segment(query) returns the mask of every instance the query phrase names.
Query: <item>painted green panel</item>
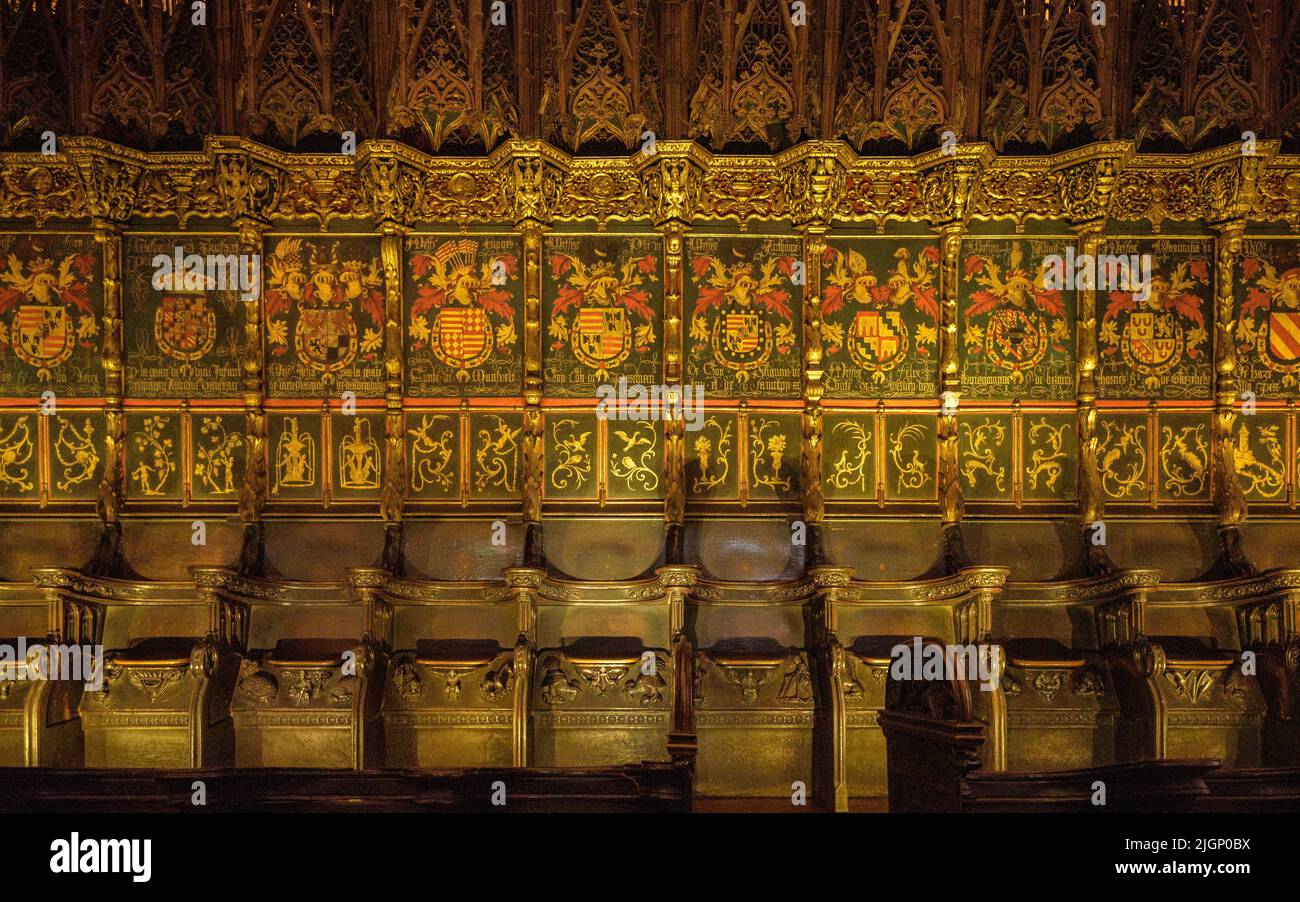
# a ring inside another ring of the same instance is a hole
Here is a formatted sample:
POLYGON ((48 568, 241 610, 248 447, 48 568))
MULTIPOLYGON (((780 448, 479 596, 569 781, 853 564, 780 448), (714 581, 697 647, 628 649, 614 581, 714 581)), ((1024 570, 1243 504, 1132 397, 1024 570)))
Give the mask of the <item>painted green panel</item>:
POLYGON ((0 500, 19 500, 39 497, 38 460, 38 415, 33 413, 0 415, 0 500))
POLYGON ((548 235, 544 243, 543 323, 545 352, 545 382, 548 395, 555 397, 595 397, 598 384, 615 384, 624 376, 630 384, 656 385, 662 382, 662 341, 663 289, 660 264, 662 242, 657 236, 548 235))
POLYGON ((191 497, 200 500, 233 500, 237 498, 241 483, 246 459, 246 448, 244 436, 245 417, 241 414, 195 412, 191 414, 191 431, 193 450, 193 471, 191 475, 191 497))
POLYGON ((470 420, 471 477, 470 490, 471 498, 489 500, 515 500, 521 496, 521 450, 522 414, 513 412, 499 413, 473 413, 470 420))
POLYGON ((826 397, 834 398, 934 398, 938 393, 938 246, 929 240, 857 239, 831 241, 822 257, 823 289, 822 314, 826 397))
POLYGON ((885 495, 888 500, 932 500, 937 498, 937 450, 936 419, 935 415, 891 414, 886 417, 885 456, 885 495))
POLYGON ((24 235, 0 234, 0 256, 7 260, 6 272, 0 274, 0 397, 38 397, 47 390, 61 398, 98 397, 104 394, 100 339, 103 313, 101 256, 92 235, 24 235))
POLYGON ((1210 497, 1211 449, 1211 414, 1197 412, 1161 412, 1159 422, 1159 499, 1173 501, 1206 500, 1210 497))
POLYGON ((1098 291, 1098 344, 1100 353, 1097 377, 1100 398, 1209 399, 1212 387, 1213 241, 1194 239, 1106 240, 1100 252, 1110 255, 1150 255, 1151 281, 1147 299, 1138 300, 1137 292, 1108 288, 1098 291))
POLYGON ((1252 240, 1243 242, 1243 254, 1234 280, 1236 325, 1238 386, 1240 391, 1254 391, 1257 400, 1300 398, 1300 242, 1293 240, 1252 240))
POLYGON ((1074 413, 1056 414, 1030 413, 1023 416, 1021 424, 1023 432, 1022 447, 1023 474, 1022 479, 1022 495, 1026 501, 1074 501, 1077 496, 1077 423, 1074 413))
POLYGON ((407 410, 406 415, 406 428, 409 486, 409 498, 423 500, 459 499, 460 490, 459 415, 454 413, 407 410))
POLYGON ((331 475, 331 496, 341 500, 378 499, 382 486, 384 453, 385 415, 358 412, 352 415, 333 413, 331 423, 333 454, 333 471, 331 475))
POLYGON ((182 416, 178 413, 133 413, 126 416, 126 489, 128 497, 155 500, 180 500, 183 491, 182 464, 182 416))
POLYGON ((1149 486, 1148 467, 1148 422, 1145 413, 1127 413, 1105 412, 1098 415, 1096 428, 1099 446, 1099 468, 1103 490, 1109 499, 1145 503, 1148 499, 1149 486))
POLYGON ((407 392, 414 397, 518 396, 522 379, 523 293, 520 266, 522 247, 516 236, 466 235, 456 236, 414 235, 407 238, 405 291, 406 377, 407 392))
POLYGON ((801 349, 803 285, 794 282, 803 249, 800 241, 787 238, 729 237, 695 237, 688 238, 684 309, 687 322, 687 381, 702 384, 709 396, 793 399, 801 396, 801 349))
POLYGON ((100 411, 90 412, 71 412, 53 415, 49 424, 50 434, 49 464, 51 477, 50 496, 53 501, 83 500, 94 499, 104 470, 105 454, 104 438, 106 434, 105 417, 100 411))
POLYGON ((231 267, 218 268, 215 261, 234 262, 237 274, 240 249, 236 236, 128 236, 124 241, 124 293, 125 375, 128 398, 237 398, 242 390, 245 309, 237 279, 231 280, 231 267), (186 270, 213 260, 213 272, 231 288, 218 291, 206 276, 186 281, 186 270), (161 289, 154 287, 155 259, 159 254, 171 260, 161 289), (182 253, 182 268, 178 271, 173 261, 178 247, 182 253), (202 258, 184 262, 191 254, 202 258))
POLYGON ((958 437, 959 469, 964 497, 969 500, 1011 500, 1013 496, 1013 426, 1011 415, 993 415, 981 413, 967 413, 958 418, 958 437))
POLYGON ((270 496, 272 500, 297 500, 322 498, 323 492, 324 450, 320 415, 313 413, 277 414, 269 415, 270 477, 270 496))
MULTIPOLYGON (((649 420, 628 421, 612 420, 608 424, 607 497, 613 500, 660 498, 664 495, 662 482, 663 454, 663 421, 649 420)), ((686 441, 690 442, 696 432, 686 431, 686 441)))
POLYGON ((307 398, 338 397, 346 390, 360 397, 378 398, 384 395, 385 285, 378 238, 314 237, 270 237, 264 271, 268 394, 273 397, 307 398))
POLYGON ((545 433, 546 477, 544 492, 547 499, 596 499, 598 492, 596 473, 598 420, 594 413, 553 412, 546 415, 544 422, 545 433))
POLYGON ((962 390, 964 397, 976 400, 1065 400, 1075 396, 1074 331, 1075 291, 1049 287, 1044 264, 1050 255, 1064 255, 1071 241, 1064 239, 969 239, 962 242, 964 268, 959 290, 960 332, 962 336, 962 390))
POLYGON ((686 434, 686 486, 689 497, 701 499, 732 500, 738 498, 738 426, 736 413, 716 412, 706 416, 702 428, 696 432, 686 434))
POLYGON ((751 410, 748 419, 748 476, 749 496, 750 500, 788 500, 799 496, 801 445, 801 416, 797 414, 775 414, 751 410))
POLYGON ((1286 412, 1279 410, 1259 410, 1253 415, 1239 417, 1236 435, 1235 466, 1238 480, 1248 500, 1266 502, 1286 502, 1286 412))
POLYGON ((823 419, 824 441, 823 468, 823 482, 825 497, 832 500, 872 500, 876 499, 875 440, 876 418, 870 413, 854 414, 826 414, 823 419))

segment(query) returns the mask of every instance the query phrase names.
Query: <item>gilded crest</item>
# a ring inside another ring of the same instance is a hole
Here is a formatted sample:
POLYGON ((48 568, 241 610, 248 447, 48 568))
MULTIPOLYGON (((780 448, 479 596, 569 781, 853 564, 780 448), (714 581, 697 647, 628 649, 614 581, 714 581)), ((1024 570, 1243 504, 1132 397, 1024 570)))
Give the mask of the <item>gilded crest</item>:
POLYGON ((1050 348, 1063 353, 1070 334, 1061 290, 1046 287, 1046 268, 1041 264, 1036 270, 1026 267, 1022 243, 1012 244, 1005 268, 990 256, 971 254, 965 262, 966 280, 982 286, 972 292, 964 313, 967 322, 965 344, 969 354, 982 357, 1009 375, 1011 385, 1023 385, 1027 373, 1042 363, 1050 348))
MULTIPOLYGON (((1127 392, 1145 396, 1155 394, 1167 396, 1195 395, 1200 393, 1184 386, 1190 376, 1174 378, 1185 364, 1201 364, 1208 381, 1208 360, 1209 340, 1205 319, 1209 281, 1208 261, 1203 257, 1188 257, 1170 267, 1155 265, 1144 296, 1127 285, 1109 292, 1107 304, 1099 319, 1098 337, 1101 354, 1099 382, 1104 391, 1117 382, 1127 383, 1127 392)), ((1123 396, 1126 392, 1106 391, 1108 397, 1123 396)))
POLYGON ((89 281, 94 271, 94 260, 91 254, 69 253, 56 265, 49 257, 36 257, 27 263, 11 252, 8 256, 8 270, 0 274, 0 316, 9 315, 0 322, 0 349, 10 347, 16 358, 34 370, 38 382, 50 382, 55 371, 69 360, 78 346, 92 350, 95 346, 93 339, 98 333, 98 322, 93 304, 88 293, 89 281))
POLYGON ((1249 256, 1242 260, 1241 270, 1246 286, 1246 295, 1240 306, 1236 328, 1239 353, 1255 358, 1260 366, 1279 376, 1282 387, 1295 390, 1300 384, 1300 265, 1287 268, 1279 272, 1274 263, 1259 256, 1249 256))
POLYGON ((303 238, 280 238, 269 260, 270 272, 266 294, 267 344, 273 362, 287 354, 290 346, 290 320, 292 316, 292 344, 297 363, 329 384, 358 361, 376 363, 383 343, 382 333, 385 316, 384 283, 379 259, 340 258, 340 244, 334 241, 326 251, 320 242, 307 243, 303 238), (367 322, 359 326, 357 319, 358 310, 367 322))
POLYGON ((518 277, 518 258, 511 254, 481 261, 479 242, 469 237, 442 242, 430 253, 418 253, 411 258, 411 267, 417 282, 417 293, 411 308, 408 332, 417 349, 426 345, 437 360, 454 371, 457 381, 466 382, 473 371, 483 366, 495 352, 507 356, 513 354, 517 341, 513 295, 504 285, 518 277))
POLYGON ((719 256, 697 255, 691 259, 691 270, 698 289, 690 329, 694 353, 698 354, 706 348, 713 362, 724 371, 729 371, 742 387, 766 368, 774 355, 787 355, 796 342, 790 290, 796 261, 792 256, 769 255, 761 263, 745 256, 733 247, 731 262, 724 262, 719 256))
POLYGON ((604 380, 621 369, 632 353, 649 351, 656 344, 656 318, 649 285, 657 279, 658 260, 650 254, 616 260, 595 247, 586 261, 574 253, 553 253, 550 258, 551 277, 558 287, 550 308, 548 331, 554 352, 569 348, 575 359, 593 373, 594 378, 604 380))

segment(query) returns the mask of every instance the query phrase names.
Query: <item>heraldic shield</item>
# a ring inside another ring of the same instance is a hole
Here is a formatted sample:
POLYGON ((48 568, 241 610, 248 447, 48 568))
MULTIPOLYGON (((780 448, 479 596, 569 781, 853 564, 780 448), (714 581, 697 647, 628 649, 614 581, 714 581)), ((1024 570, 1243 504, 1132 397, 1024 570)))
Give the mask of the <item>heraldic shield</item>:
POLYGON ((1300 369, 1300 312, 1288 312, 1274 311, 1269 313, 1266 329, 1260 331, 1257 347, 1261 360, 1272 370, 1286 374, 1294 373, 1300 369))
POLYGON ((909 333, 898 310, 858 310, 846 343, 851 358, 861 367, 873 373, 873 380, 880 381, 884 379, 884 373, 894 368, 906 358, 909 344, 909 333))
POLYGON ((1182 356, 1184 340, 1183 329, 1176 316, 1168 312, 1139 311, 1132 314, 1121 338, 1121 349, 1124 360, 1137 371, 1151 378, 1164 374, 1174 367, 1182 356))
POLYGON ((14 322, 16 334, 13 346, 16 356, 30 365, 45 371, 50 367, 60 365, 71 356, 74 345, 70 319, 64 306, 26 304, 19 307, 14 322))
POLYGON ((481 365, 490 357, 493 347, 493 324, 487 313, 481 307, 456 306, 441 308, 435 317, 432 329, 431 349, 439 361, 457 369, 458 378, 467 378, 469 370, 481 365))
POLYGON ((356 356, 358 348, 357 327, 349 309, 335 308, 308 308, 301 310, 295 330, 295 347, 301 359, 312 369, 328 374, 344 369, 352 363, 356 356))
POLYGON ((997 366, 1012 371, 1014 379, 1017 375, 1023 380, 1023 371, 1032 368, 1044 357, 1047 347, 1047 331, 1042 317, 1036 313, 1022 310, 1012 307, 1004 307, 992 313, 986 334, 985 347, 989 357, 997 366))
POLYGON ((572 344, 574 355, 587 366, 602 370, 622 362, 628 355, 631 349, 631 324, 623 307, 579 307, 572 344))
POLYGON ((200 359, 212 349, 216 334, 216 319, 214 311, 206 306, 206 297, 200 293, 187 293, 164 296, 154 318, 154 337, 161 350, 169 356, 188 363, 200 359))
POLYGON ((773 347, 773 333, 772 326, 761 312, 752 308, 732 304, 723 308, 714 323, 711 338, 715 359, 724 366, 745 375, 762 367, 770 355, 773 347))

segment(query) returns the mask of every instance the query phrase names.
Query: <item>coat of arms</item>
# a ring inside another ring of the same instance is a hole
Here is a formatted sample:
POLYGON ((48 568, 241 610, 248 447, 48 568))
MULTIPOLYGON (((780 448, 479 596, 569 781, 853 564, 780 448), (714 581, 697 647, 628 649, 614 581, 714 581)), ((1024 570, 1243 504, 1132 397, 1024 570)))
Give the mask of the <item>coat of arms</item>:
POLYGON ((409 333, 417 349, 427 344, 439 361, 455 370, 457 381, 467 380, 471 371, 487 362, 495 350, 508 356, 517 342, 511 293, 503 287, 506 280, 517 276, 518 264, 514 254, 478 262, 478 241, 465 238, 444 242, 430 254, 417 254, 412 259, 412 269, 419 284, 417 296, 412 306, 409 333))
POLYGON ((906 358, 913 340, 919 353, 928 353, 937 341, 938 306, 935 281, 938 248, 929 246, 912 264, 909 248, 898 248, 894 255, 898 262, 883 285, 879 283, 864 255, 855 249, 845 253, 829 247, 822 258, 827 270, 822 304, 823 330, 831 355, 844 346, 857 365, 871 373, 872 381, 879 383, 906 358), (903 315, 903 309, 911 304, 930 321, 916 326, 914 337, 903 315), (846 324, 836 321, 834 317, 849 301, 857 305, 852 321, 846 324))
POLYGON ((1253 352, 1266 368, 1282 375, 1283 386, 1295 387, 1300 369, 1300 266, 1288 268, 1279 274, 1273 264, 1259 257, 1249 256, 1242 260, 1242 273, 1246 280, 1255 283, 1248 287, 1246 297, 1241 305, 1236 329, 1239 352, 1248 354, 1253 352))
POLYGON ((154 317, 154 337, 160 349, 169 356, 188 364, 203 357, 213 347, 217 329, 215 312, 206 305, 206 295, 200 292, 186 292, 164 295, 154 317))
POLYGON ((1201 298, 1192 292, 1195 282, 1208 283, 1208 263, 1203 259, 1192 259, 1178 264, 1169 275, 1159 271, 1152 275, 1147 298, 1139 300, 1132 291, 1112 291, 1099 328, 1099 338, 1104 356, 1110 357, 1118 353, 1133 371, 1143 376, 1146 388, 1154 390, 1161 386, 1161 377, 1177 366, 1184 357, 1196 359, 1202 354, 1202 347, 1207 341, 1201 298))
POLYGON ((1044 266, 1034 276, 1023 265, 1023 251, 1019 243, 1012 247, 1005 274, 995 261, 986 256, 974 255, 967 257, 965 275, 983 287, 973 292, 965 314, 967 321, 965 344, 970 354, 982 354, 997 367, 1009 372, 1013 385, 1024 382, 1026 372, 1042 361, 1049 347, 1061 353, 1070 335, 1061 292, 1046 287, 1044 266))
POLYGON ((280 357, 288 351, 289 310, 296 307, 298 316, 293 328, 293 346, 300 362, 329 381, 359 358, 373 361, 382 347, 382 332, 385 315, 384 283, 379 260, 339 260, 337 242, 326 259, 316 243, 306 245, 306 260, 303 239, 287 238, 279 240, 269 261, 270 273, 266 295, 267 341, 272 354, 280 357), (372 323, 360 333, 355 317, 356 303, 372 323))
POLYGON ((789 291, 781 286, 792 275, 794 260, 789 256, 771 257, 759 267, 751 260, 739 259, 728 265, 712 256, 696 256, 690 261, 696 281, 702 281, 692 318, 690 333, 693 340, 708 344, 716 361, 727 369, 734 371, 739 379, 746 380, 763 368, 774 351, 785 355, 795 343, 789 291))
POLYGON ((93 348, 98 329, 94 308, 87 293, 87 281, 93 273, 94 258, 87 254, 70 254, 64 257, 56 272, 52 261, 46 257, 33 259, 29 266, 11 253, 8 258, 8 271, 0 275, 0 314, 13 313, 7 322, 0 321, 0 349, 11 347, 17 358, 35 369, 37 378, 45 382, 52 377, 52 371, 70 358, 78 344, 85 348, 93 348))
POLYGON ((552 278, 563 281, 552 304, 549 327, 553 350, 568 346, 577 360, 594 371, 595 378, 604 379, 627 359, 632 350, 645 351, 653 347, 656 339, 650 293, 643 284, 656 278, 657 260, 649 255, 616 264, 597 250, 594 259, 586 262, 568 254, 553 254, 550 259, 552 278))

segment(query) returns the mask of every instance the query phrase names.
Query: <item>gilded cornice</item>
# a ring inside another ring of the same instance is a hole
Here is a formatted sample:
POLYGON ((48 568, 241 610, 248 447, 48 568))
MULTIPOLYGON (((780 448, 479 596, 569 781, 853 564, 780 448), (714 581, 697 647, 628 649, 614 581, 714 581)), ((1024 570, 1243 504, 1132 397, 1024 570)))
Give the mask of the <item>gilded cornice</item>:
POLYGON ((57 154, 0 153, 0 218, 48 224, 51 219, 114 222, 171 219, 184 228, 194 220, 308 221, 323 229, 336 221, 518 225, 529 220, 544 225, 569 222, 739 223, 790 221, 795 224, 870 223, 880 230, 890 221, 944 224, 977 220, 1009 220, 1021 229, 1029 220, 1146 220, 1158 229, 1164 221, 1217 223, 1239 218, 1285 222, 1300 230, 1300 157, 1278 154, 1278 141, 1259 142, 1250 157, 1235 144, 1195 154, 1139 154, 1128 141, 1100 142, 1045 157, 997 156, 990 144, 972 143, 910 157, 860 157, 841 141, 809 141, 775 155, 716 155, 689 141, 666 141, 623 157, 574 157, 541 141, 509 140, 484 157, 434 157, 392 140, 364 140, 354 155, 283 152, 240 137, 211 137, 202 151, 145 153, 86 136, 64 139, 57 154))
POLYGON ((1199 583, 1162 583, 1148 598, 1149 603, 1162 604, 1175 604, 1197 602, 1215 602, 1232 603, 1257 599, 1261 600, 1300 588, 1300 569, 1288 568, 1277 568, 1255 575, 1233 579, 1199 583))
POLYGON ((1103 602, 1142 589, 1149 589, 1159 585, 1160 571, 1153 569, 1121 569, 1100 576, 1071 580, 1032 582, 1007 582, 999 603, 1034 605, 1103 602))
POLYGON ((968 596, 981 590, 1001 590, 1010 574, 1009 568, 994 566, 973 566, 937 579, 902 581, 875 581, 853 580, 844 586, 831 589, 837 603, 844 602, 938 604, 968 596))

